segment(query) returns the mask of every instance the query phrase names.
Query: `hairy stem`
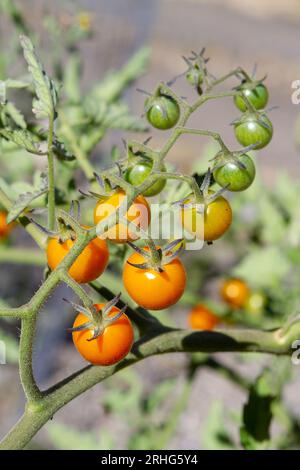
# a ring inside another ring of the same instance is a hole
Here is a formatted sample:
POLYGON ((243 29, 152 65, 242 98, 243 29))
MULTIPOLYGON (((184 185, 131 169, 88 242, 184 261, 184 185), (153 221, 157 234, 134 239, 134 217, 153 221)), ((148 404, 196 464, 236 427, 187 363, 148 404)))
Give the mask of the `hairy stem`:
POLYGON ((54 160, 54 156, 52 148, 53 143, 54 121, 53 115, 49 120, 48 146, 48 205, 48 226, 49 230, 54 230, 55 226, 55 175, 54 160))

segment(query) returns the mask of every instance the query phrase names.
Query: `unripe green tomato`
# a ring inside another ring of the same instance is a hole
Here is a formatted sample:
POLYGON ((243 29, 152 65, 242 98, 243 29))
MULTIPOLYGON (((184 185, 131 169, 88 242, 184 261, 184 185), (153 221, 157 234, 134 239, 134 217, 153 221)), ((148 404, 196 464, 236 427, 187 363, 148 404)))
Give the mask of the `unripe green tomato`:
MULTIPOLYGON (((265 85, 261 83, 257 84, 254 88, 248 82, 239 88, 253 106, 257 109, 263 109, 267 105, 269 97, 268 91, 265 85)), ((244 112, 247 110, 247 106, 245 102, 241 96, 235 96, 234 101, 237 108, 244 112)))
POLYGON ((263 293, 259 292, 254 292, 250 294, 250 295, 245 306, 246 310, 250 313, 254 315, 258 315, 262 314, 266 304, 266 297, 263 293))
POLYGON ((271 141, 273 133, 273 127, 271 122, 267 116, 262 114, 258 118, 255 113, 245 113, 241 118, 239 122, 235 124, 235 135, 238 141, 241 145, 245 147, 256 144, 255 149, 260 149, 266 146, 271 141), (263 122, 266 126, 262 125, 263 122))
MULTIPOLYGON (((143 183, 150 173, 152 169, 153 163, 149 161, 145 160, 141 160, 140 162, 136 163, 133 167, 128 169, 125 174, 125 180, 134 186, 137 186, 143 183)), ((154 184, 150 186, 147 190, 143 192, 143 195, 147 197, 151 197, 156 195, 160 193, 164 188, 166 184, 166 180, 162 178, 157 178, 154 184)), ((159 171, 165 172, 166 168, 163 163, 159 171)))
POLYGON ((247 154, 242 154, 238 159, 246 168, 241 168, 235 160, 228 160, 224 165, 213 172, 214 180, 222 187, 228 187, 227 189, 230 191, 242 191, 247 189, 252 183, 255 177, 256 170, 253 161, 247 154))
POLYGON ((180 117, 180 110, 179 106, 176 101, 172 98, 167 96, 157 96, 159 97, 149 98, 146 102, 146 108, 150 106, 147 112, 147 118, 150 124, 154 127, 161 130, 168 130, 176 125, 180 117))

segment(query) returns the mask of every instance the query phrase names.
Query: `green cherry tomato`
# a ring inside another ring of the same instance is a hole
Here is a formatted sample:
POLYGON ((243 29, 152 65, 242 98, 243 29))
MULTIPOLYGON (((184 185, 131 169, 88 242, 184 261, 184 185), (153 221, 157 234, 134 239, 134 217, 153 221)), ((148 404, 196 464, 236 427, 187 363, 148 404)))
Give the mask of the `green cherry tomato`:
POLYGON ((246 168, 242 168, 235 159, 229 160, 222 166, 215 170, 213 174, 215 180, 222 188, 227 187, 229 191, 242 191, 247 189, 252 183, 255 177, 256 170, 252 159, 246 154, 242 154, 238 159, 238 161, 246 168))
MULTIPOLYGON (((259 82, 256 86, 251 86, 248 82, 240 86, 239 89, 246 97, 253 106, 257 109, 263 109, 267 105, 269 97, 268 91, 265 85, 259 82)), ((237 108, 244 112, 247 110, 247 106, 245 102, 241 96, 235 96, 234 101, 237 108)))
POLYGON ((167 96, 159 96, 157 97, 152 97, 147 100, 146 99, 147 118, 150 124, 154 127, 161 130, 166 130, 171 128, 175 126, 179 120, 180 114, 180 110, 179 106, 176 101, 172 98, 167 96))
POLYGON ((235 135, 239 143, 245 147, 256 144, 255 149, 260 149, 266 146, 270 141, 272 137, 273 133, 273 127, 271 122, 267 116, 263 114, 257 115, 254 113, 245 113, 241 118, 235 125, 235 135))
MULTIPOLYGON (((134 186, 137 186, 143 183, 144 181, 150 173, 152 169, 153 164, 151 161, 143 160, 142 159, 132 167, 127 170, 125 174, 125 180, 134 186)), ((154 184, 150 186, 147 190, 143 192, 143 196, 149 197, 154 196, 158 194, 165 188, 166 180, 162 178, 157 178, 154 184)), ((161 165, 160 171, 166 172, 166 165, 161 165)))

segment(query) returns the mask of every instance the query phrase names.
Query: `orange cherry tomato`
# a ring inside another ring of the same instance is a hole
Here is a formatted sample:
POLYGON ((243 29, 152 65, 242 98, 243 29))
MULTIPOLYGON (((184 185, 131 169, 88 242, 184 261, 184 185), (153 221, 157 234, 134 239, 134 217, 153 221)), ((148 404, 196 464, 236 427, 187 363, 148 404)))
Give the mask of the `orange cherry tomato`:
MULTIPOLYGON (((122 190, 118 190, 111 196, 104 200, 100 200, 96 205, 94 212, 94 219, 95 225, 104 220, 116 211, 120 206, 126 197, 126 193, 122 190)), ((144 230, 146 230, 150 222, 150 208, 145 198, 141 195, 135 199, 134 203, 130 206, 126 215, 126 219, 133 223, 138 227, 144 230)), ((126 225, 121 223, 122 224, 117 224, 110 228, 105 234, 106 237, 117 243, 124 243, 138 239, 139 237, 130 230, 126 225)))
POLYGON ((250 294, 250 290, 245 282, 239 279, 227 279, 223 284, 221 288, 221 295, 224 301, 231 306, 236 308, 240 308, 244 307, 247 302, 248 298, 250 294))
MULTIPOLYGON (((106 366, 114 364, 121 360, 130 352, 134 338, 134 332, 131 322, 125 313, 122 316, 114 322, 106 327, 103 333, 98 338, 91 340, 93 336, 93 329, 78 331, 72 333, 74 345, 75 345, 78 351, 85 360, 95 365, 101 365, 106 366)), ((76 318, 73 327, 77 327, 89 321, 89 319, 84 313, 79 313, 76 318)), ((120 311, 117 307, 113 307, 108 316, 114 316, 120 311)), ((100 311, 104 304, 95 304, 95 307, 100 311)))
POLYGON ((219 317, 218 317, 208 308, 204 304, 199 304, 194 307, 191 311, 188 318, 189 323, 192 329, 209 330, 213 330, 220 321, 219 317))
POLYGON ((8 236, 12 229, 14 225, 13 223, 8 224, 7 221, 7 213, 4 211, 0 211, 0 238, 4 238, 8 236))
MULTIPOLYGON (((108 262, 109 256, 109 252, 107 246, 106 241, 95 237, 85 248, 75 261, 69 270, 69 273, 72 278, 79 283, 88 283, 98 278, 104 271, 108 262)), ((47 256, 48 264, 51 270, 54 270, 60 263, 68 253, 73 246, 75 242, 70 239, 60 244, 59 239, 53 238, 49 240, 47 248, 47 256)))
MULTIPOLYGON (((186 273, 183 265, 179 259, 175 258, 173 261, 163 266, 164 271, 160 273, 155 270, 150 268, 144 269, 137 268, 126 262, 123 271, 123 282, 126 289, 133 300, 141 307, 152 310, 159 310, 167 308, 176 303, 180 298, 185 290, 186 282, 186 273)), ((135 264, 140 264, 146 261, 140 253, 134 253, 129 257, 128 261, 135 264)))
MULTIPOLYGON (((220 196, 205 207, 204 214, 198 213, 195 207, 183 208, 181 212, 181 222, 184 228, 199 239, 210 242, 220 238, 229 228, 232 222, 232 212, 230 204, 223 196, 220 196)), ((190 202, 188 199, 186 202, 190 202)))

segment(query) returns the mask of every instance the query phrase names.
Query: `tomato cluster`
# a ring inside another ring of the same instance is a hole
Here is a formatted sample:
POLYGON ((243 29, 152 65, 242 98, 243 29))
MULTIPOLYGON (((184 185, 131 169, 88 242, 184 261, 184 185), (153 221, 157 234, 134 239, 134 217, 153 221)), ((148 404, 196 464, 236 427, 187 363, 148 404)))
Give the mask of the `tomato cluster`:
MULTIPOLYGON (((102 180, 104 192, 99 197, 94 209, 94 223, 101 234, 101 238, 96 238, 88 244, 75 260, 69 270, 69 274, 77 283, 88 283, 98 278, 105 271, 109 257, 109 243, 128 244, 135 251, 125 261, 123 269, 123 284, 130 297, 139 307, 157 311, 168 308, 178 302, 185 290, 187 277, 185 269, 178 257, 178 244, 183 244, 185 240, 173 240, 165 247, 156 246, 152 240, 144 247, 131 243, 140 239, 148 239, 145 235, 151 219, 151 208, 146 198, 156 196, 164 190, 169 173, 160 152, 148 152, 147 144, 140 145, 134 154, 135 144, 126 145, 127 158, 117 165, 120 173, 102 180), (125 206, 129 185, 139 189, 138 196, 125 206), (124 214, 120 214, 120 206, 128 208, 124 214)), ((199 184, 196 179, 191 182, 192 192, 180 201, 180 222, 185 232, 210 244, 225 234, 232 222, 232 211, 229 201, 222 195, 225 189, 233 192, 246 190, 255 179, 255 164, 245 150, 232 152, 223 144, 219 153, 215 156, 212 171, 208 170, 199 184), (211 188, 216 182, 222 189, 211 188)), ((112 303, 95 305, 89 309, 84 308, 76 318, 72 329, 74 344, 84 359, 95 365, 112 365, 125 357, 130 351, 134 337, 132 324, 124 312, 116 307, 119 297, 112 303)), ((236 139, 244 146, 258 149, 266 146, 272 136, 272 124, 263 110, 268 101, 268 91, 263 83, 245 79, 237 90, 234 102, 243 113, 240 119, 234 122, 236 139)), ((160 88, 145 101, 145 114, 150 124, 156 129, 167 130, 179 124, 183 126, 186 120, 186 107, 182 108, 182 101, 168 89, 160 88)), ((247 303, 249 309, 261 308, 262 302, 257 292, 254 298, 245 282, 238 279, 229 279, 223 284, 221 294, 224 301, 233 308, 244 308, 247 303)), ((53 270, 64 260, 76 242, 76 233, 66 237, 66 229, 61 236, 53 237, 49 240, 47 250, 48 266, 53 270)), ((192 329, 212 330, 221 322, 220 317, 203 304, 197 304, 189 314, 189 323, 192 329)), ((195 55, 190 64, 185 78, 201 94, 209 79, 205 67, 206 59, 201 55, 195 55)))

